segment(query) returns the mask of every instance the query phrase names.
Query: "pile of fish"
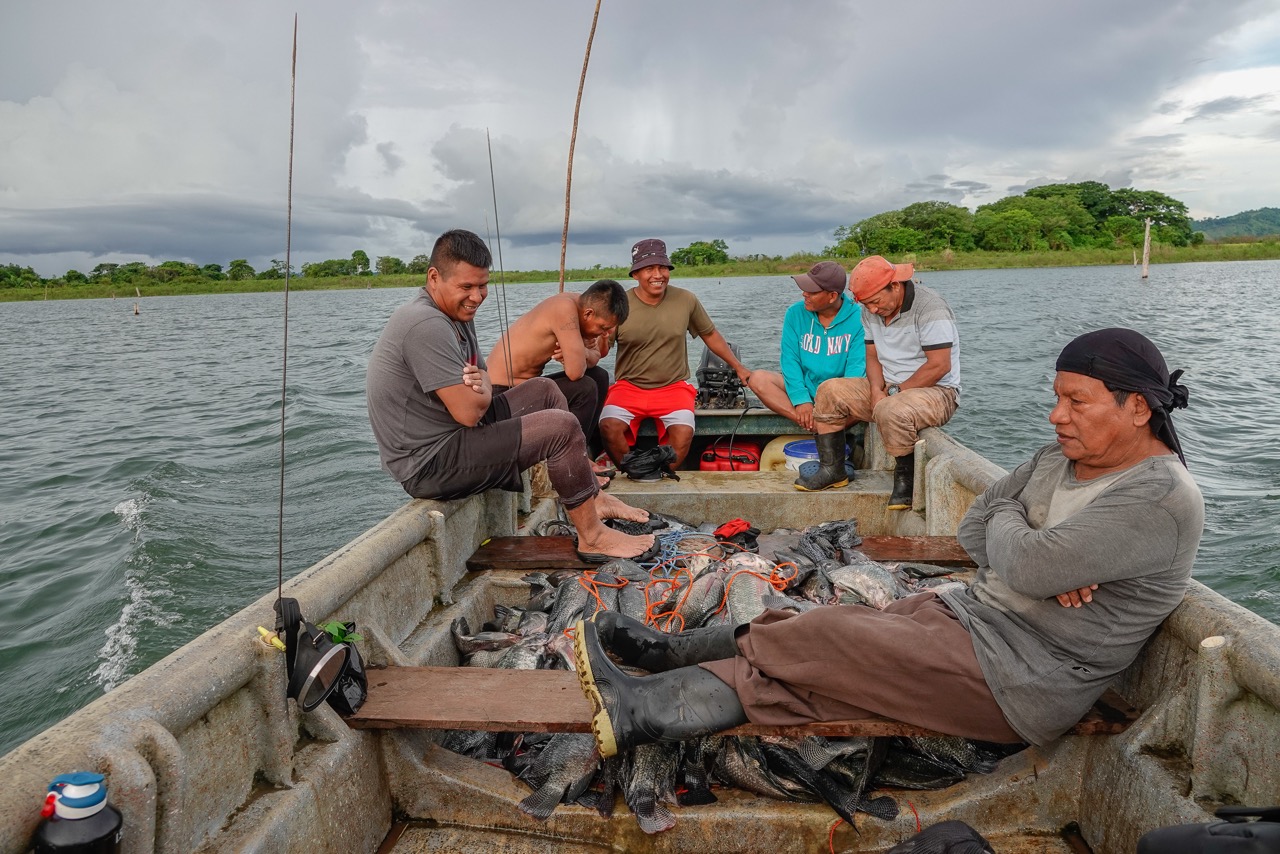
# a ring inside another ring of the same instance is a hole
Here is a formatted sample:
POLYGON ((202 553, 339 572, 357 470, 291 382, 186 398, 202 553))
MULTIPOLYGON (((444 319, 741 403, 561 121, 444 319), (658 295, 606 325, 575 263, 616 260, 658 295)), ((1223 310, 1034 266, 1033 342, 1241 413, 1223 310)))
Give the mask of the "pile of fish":
MULTIPOLYGON (((494 618, 473 633, 464 617, 454 621, 451 632, 465 666, 529 669, 574 669, 570 632, 575 623, 603 609, 616 610, 667 631, 747 623, 767 609, 805 610, 832 604, 858 604, 882 609, 896 599, 933 586, 962 583, 946 578, 947 568, 909 563, 879 564, 860 553, 855 521, 830 522, 800 531, 780 530, 758 537, 756 552, 716 540, 714 524, 696 528, 668 518, 668 527, 655 534, 661 547, 656 562, 644 567, 631 560, 615 560, 592 572, 563 571, 525 575, 532 591, 524 607, 496 606, 494 618)), ((600 757, 591 734, 448 731, 440 743, 450 750, 504 767, 534 790, 518 807, 530 816, 545 821, 561 803, 577 803, 611 817, 619 792, 646 834, 667 830, 676 824, 670 806, 714 803, 713 785, 733 786, 782 801, 826 802, 851 825, 856 811, 889 820, 897 816, 898 804, 889 796, 869 797, 868 792, 882 786, 915 789, 940 788, 959 782, 970 772, 988 772, 1008 750, 959 738, 706 737, 675 744, 644 745, 606 760, 600 757)))

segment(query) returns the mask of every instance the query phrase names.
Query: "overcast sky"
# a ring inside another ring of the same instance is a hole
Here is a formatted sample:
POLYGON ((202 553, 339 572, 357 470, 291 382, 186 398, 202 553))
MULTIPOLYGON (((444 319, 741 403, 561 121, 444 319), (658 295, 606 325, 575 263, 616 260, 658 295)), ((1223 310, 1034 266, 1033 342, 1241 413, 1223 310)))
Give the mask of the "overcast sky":
MULTIPOLYGON (((1186 202, 1197 219, 1280 203, 1280 0, 1073 0, 1069 2, 902 0, 892 3, 821 0, 603 0, 582 105, 575 160, 568 265, 624 264, 635 239, 660 235, 673 249, 695 240, 725 239, 732 254, 787 254, 830 246, 834 227, 913 202, 938 199, 973 208, 1039 184, 1083 180, 1158 190, 1186 202)), ((504 265, 509 269, 557 268, 573 107, 595 0, 508 0, 278 3, 273 0, 44 0, 0 6, 0 263, 19 263, 48 277, 110 261, 221 263, 244 257, 259 269, 285 254, 291 44, 294 11, 299 13, 292 253, 294 264, 350 256, 354 250, 411 259, 448 227, 495 228, 485 133, 491 134, 504 265)))

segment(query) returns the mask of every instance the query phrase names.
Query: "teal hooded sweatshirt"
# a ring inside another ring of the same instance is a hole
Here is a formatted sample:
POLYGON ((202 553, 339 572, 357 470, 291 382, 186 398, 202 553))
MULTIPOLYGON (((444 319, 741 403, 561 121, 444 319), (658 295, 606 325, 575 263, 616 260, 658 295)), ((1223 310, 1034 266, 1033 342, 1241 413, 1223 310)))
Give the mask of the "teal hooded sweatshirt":
POLYGON ((837 377, 862 377, 866 375, 865 342, 860 310, 846 293, 840 309, 829 327, 824 329, 816 314, 805 309, 803 299, 791 305, 785 314, 780 345, 780 362, 788 397, 793 406, 813 402, 818 385, 825 380, 837 377))

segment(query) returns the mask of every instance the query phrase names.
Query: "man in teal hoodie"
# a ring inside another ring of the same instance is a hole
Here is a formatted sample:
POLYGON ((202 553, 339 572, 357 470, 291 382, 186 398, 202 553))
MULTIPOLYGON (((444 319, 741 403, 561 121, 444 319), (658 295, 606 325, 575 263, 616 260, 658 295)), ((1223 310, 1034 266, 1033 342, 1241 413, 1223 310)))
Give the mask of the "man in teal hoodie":
POLYGON ((806 273, 792 277, 803 293, 803 299, 790 306, 785 314, 780 345, 781 373, 759 370, 751 372, 748 386, 769 409, 792 420, 803 430, 813 432, 813 403, 818 385, 831 378, 862 377, 866 375, 864 332, 858 307, 846 294, 847 272, 838 262, 824 261, 816 264, 806 273))

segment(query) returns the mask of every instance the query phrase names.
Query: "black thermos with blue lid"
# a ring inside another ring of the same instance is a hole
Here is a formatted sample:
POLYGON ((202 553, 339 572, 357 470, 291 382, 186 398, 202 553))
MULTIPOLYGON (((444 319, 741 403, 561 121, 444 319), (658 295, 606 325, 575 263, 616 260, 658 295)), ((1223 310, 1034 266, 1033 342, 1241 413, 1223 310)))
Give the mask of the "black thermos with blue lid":
POLYGON ((33 851, 37 854, 120 854, 122 838, 122 815, 107 802, 103 775, 90 772, 77 772, 58 776, 51 782, 42 813, 44 819, 38 827, 33 840, 33 851))

